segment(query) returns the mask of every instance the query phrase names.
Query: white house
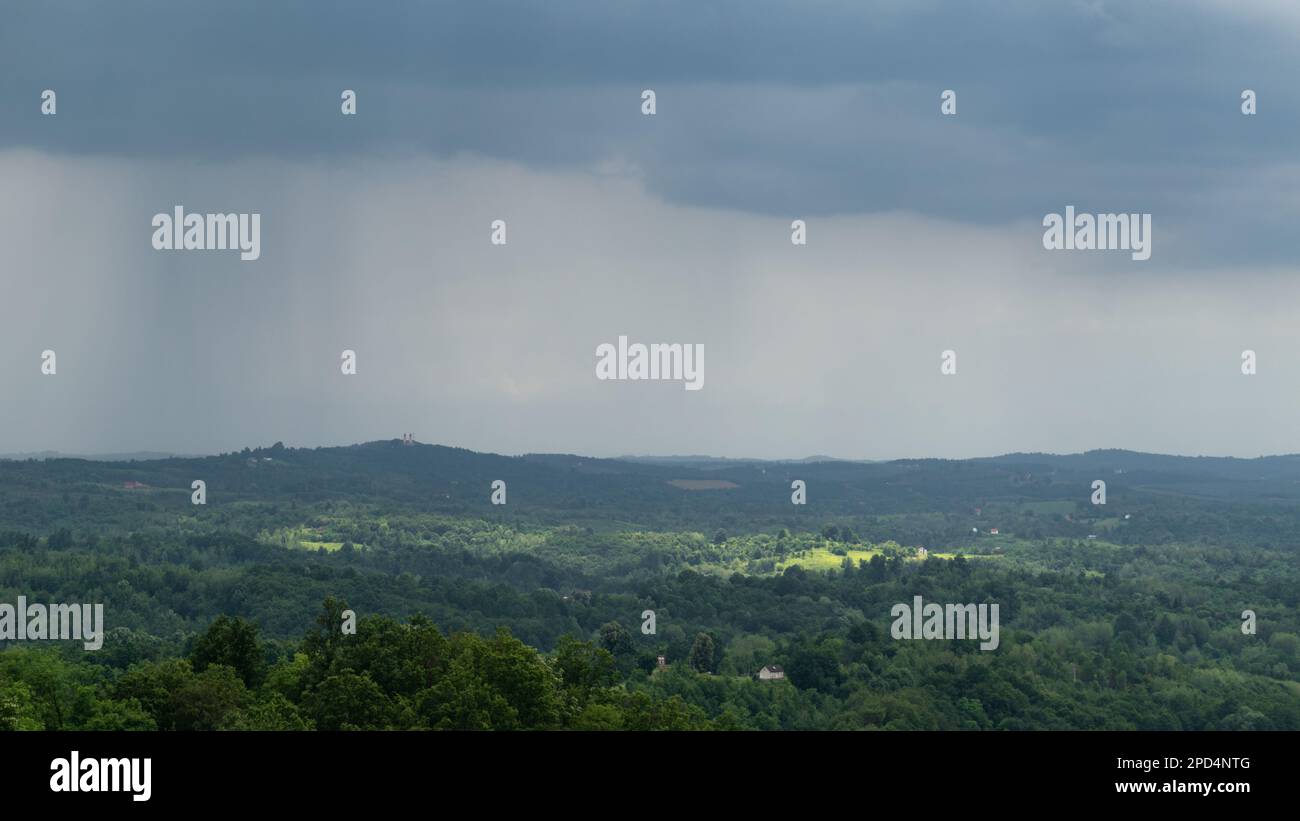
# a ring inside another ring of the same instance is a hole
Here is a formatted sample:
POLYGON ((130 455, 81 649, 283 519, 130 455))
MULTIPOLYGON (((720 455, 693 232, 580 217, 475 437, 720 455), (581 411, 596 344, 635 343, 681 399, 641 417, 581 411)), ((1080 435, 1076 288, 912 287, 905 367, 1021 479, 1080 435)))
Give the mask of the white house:
POLYGON ((783 668, 777 665, 767 665, 758 671, 758 676, 759 680, 781 680, 785 678, 785 674, 783 668))

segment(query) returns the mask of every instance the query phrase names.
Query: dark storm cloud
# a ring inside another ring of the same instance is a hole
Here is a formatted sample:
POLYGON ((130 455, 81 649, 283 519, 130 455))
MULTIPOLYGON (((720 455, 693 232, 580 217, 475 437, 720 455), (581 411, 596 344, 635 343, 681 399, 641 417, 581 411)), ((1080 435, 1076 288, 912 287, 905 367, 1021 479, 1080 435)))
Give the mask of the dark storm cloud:
POLYGON ((1293 261, 1294 253, 1276 235, 1300 217, 1295 202, 1251 203, 1277 199, 1280 168, 1291 161, 1300 119, 1294 21, 1283 11, 1243 16, 1230 7, 1203 3, 570 3, 233 3, 28 4, 9 7, 0 31, 0 92, 11 115, 0 119, 0 147, 26 146, 48 151, 221 160, 239 155, 305 156, 397 151, 448 157, 467 152, 539 166, 582 167, 614 159, 639 167, 650 190, 673 202, 800 216, 904 210, 979 224, 1040 217, 1070 204, 1087 211, 1151 211, 1162 237, 1179 236, 1150 267, 1247 257, 1263 262, 1293 261), (38 91, 49 86, 60 93, 57 123, 38 115, 38 91), (1207 213, 1205 199, 1228 189, 1244 197, 1241 208, 1207 213), (358 90, 362 116, 346 120, 337 113, 341 88, 358 90), (653 121, 638 114, 642 87, 656 88, 660 112, 653 121), (1260 115, 1249 119, 1238 112, 1243 87, 1260 93, 1260 115), (939 92, 958 91, 958 117, 938 116, 939 92))

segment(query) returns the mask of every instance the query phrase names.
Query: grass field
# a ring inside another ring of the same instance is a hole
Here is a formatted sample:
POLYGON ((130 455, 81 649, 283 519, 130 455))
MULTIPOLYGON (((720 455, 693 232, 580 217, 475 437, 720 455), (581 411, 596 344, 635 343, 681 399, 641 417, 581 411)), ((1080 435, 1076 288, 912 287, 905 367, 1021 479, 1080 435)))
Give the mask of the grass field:
MULTIPOLYGON (((819 547, 806 552, 803 556, 792 557, 776 564, 776 572, 780 573, 787 567, 797 564, 809 571, 824 571, 840 569, 845 556, 834 553, 828 549, 819 547)), ((847 554, 856 564, 863 560, 869 561, 873 556, 881 554, 880 549, 868 548, 866 549, 848 549, 847 554)), ((929 552, 928 559, 951 560, 959 554, 951 552, 929 552)), ((966 560, 1003 558, 998 555, 965 554, 966 560)), ((916 562, 920 559, 910 559, 916 562)))
MULTIPOLYGON (((793 557, 776 564, 777 573, 792 565, 798 564, 806 570, 816 571, 839 570, 846 556, 833 553, 828 549, 819 547, 806 552, 803 556, 793 557)), ((879 555, 882 551, 875 549, 848 549, 847 555, 855 564, 863 560, 869 561, 874 555, 879 555)))
POLYGON ((328 552, 332 552, 341 549, 343 542, 305 541, 300 540, 298 543, 302 548, 314 551, 322 548, 328 552))
POLYGON ((736 488, 740 486, 727 480, 704 479, 673 479, 666 482, 673 486, 681 489, 694 491, 705 490, 723 490, 736 488))

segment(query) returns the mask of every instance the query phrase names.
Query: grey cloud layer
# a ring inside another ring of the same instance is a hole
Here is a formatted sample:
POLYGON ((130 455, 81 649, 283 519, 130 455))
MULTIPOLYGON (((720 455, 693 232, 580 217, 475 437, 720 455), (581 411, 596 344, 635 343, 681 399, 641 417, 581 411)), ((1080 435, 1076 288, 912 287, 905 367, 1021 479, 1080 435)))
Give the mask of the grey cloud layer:
POLYGON ((1152 211, 1162 235, 1176 234, 1148 268, 1199 268, 1247 259, 1263 264, 1295 261, 1287 235, 1300 217, 1290 181, 1300 114, 1296 17, 1283 6, 1254 6, 1249 14, 1218 3, 685 3, 235 3, 30 4, 10 7, 0 32, 0 95, 14 115, 0 118, 0 145, 51 151, 216 161, 242 156, 300 157, 412 152, 446 158, 471 153, 547 168, 583 169, 614 161, 638 169, 650 191, 670 201, 786 216, 910 211, 957 221, 999 225, 1075 205, 1083 211, 1152 211), (60 91, 60 117, 40 118, 35 95, 46 86, 60 91), (653 120, 639 116, 637 95, 643 86, 657 89, 661 111, 653 120), (339 90, 357 89, 362 117, 338 117, 339 90), (959 91, 958 118, 938 117, 938 93, 946 87, 959 91), (1260 115, 1240 116, 1238 94, 1248 86, 1260 94, 1260 115))

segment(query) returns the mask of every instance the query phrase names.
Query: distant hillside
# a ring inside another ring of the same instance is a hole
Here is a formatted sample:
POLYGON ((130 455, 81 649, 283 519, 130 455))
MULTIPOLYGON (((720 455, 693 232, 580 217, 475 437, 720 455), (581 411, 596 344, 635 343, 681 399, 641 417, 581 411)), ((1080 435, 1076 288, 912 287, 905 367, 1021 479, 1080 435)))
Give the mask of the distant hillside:
POLYGON ((179 455, 166 452, 141 451, 116 454, 67 454, 56 451, 40 451, 36 452, 5 454, 0 454, 0 460, 16 460, 81 459, 91 461, 142 461, 172 458, 179 455))
POLYGON ((206 481, 209 510, 235 503, 287 504, 342 503, 595 528, 630 527, 741 531, 814 527, 832 519, 861 526, 874 521, 883 534, 890 516, 936 515, 916 534, 937 532, 950 540, 999 518, 1004 529, 1012 521, 1025 534, 1053 532, 1085 536, 1109 518, 1138 512, 1149 539, 1176 533, 1189 538, 1226 526, 1233 505, 1294 505, 1300 501, 1300 457, 1292 455, 1249 459, 1165 456, 1113 450, 1070 455, 1020 454, 965 460, 918 459, 885 462, 704 460, 602 459, 569 454, 501 455, 421 443, 408 446, 395 439, 341 447, 287 448, 280 444, 213 456, 110 461, 67 458, 0 462, 0 518, 11 526, 44 529, 71 521, 109 529, 138 527, 141 517, 193 514, 188 498, 193 480, 206 481), (507 482, 508 505, 491 505, 491 484, 498 479, 507 482), (1107 506, 1089 504, 1094 480, 1107 482, 1107 506), (791 504, 791 482, 806 482, 807 505, 791 504))
POLYGON ((810 456, 797 459, 781 459, 775 460, 752 458, 715 457, 702 455, 692 455, 680 456, 620 456, 617 460, 637 463, 687 466, 705 469, 742 465, 763 464, 800 464, 820 462, 855 462, 865 464, 872 463, 873 460, 850 460, 821 455, 810 456))

